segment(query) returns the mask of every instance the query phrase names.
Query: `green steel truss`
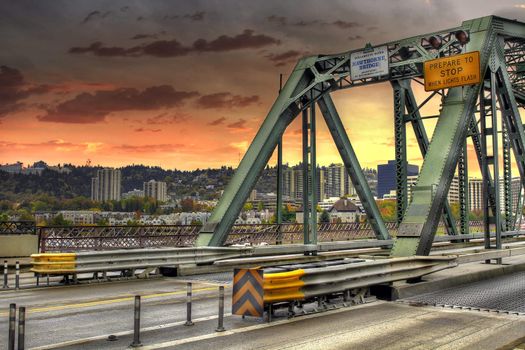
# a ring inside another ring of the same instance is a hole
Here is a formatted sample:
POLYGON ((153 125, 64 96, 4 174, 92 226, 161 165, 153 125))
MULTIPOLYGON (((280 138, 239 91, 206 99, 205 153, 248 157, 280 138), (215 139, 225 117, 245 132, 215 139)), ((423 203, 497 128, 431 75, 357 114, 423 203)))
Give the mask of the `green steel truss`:
MULTIPOLYGON (((482 110, 486 101, 481 101, 477 110, 479 96, 492 95, 491 106, 498 103, 502 118, 504 122, 506 136, 504 158, 512 150, 523 184, 525 184, 525 136, 518 109, 525 101, 525 24, 492 16, 462 22, 461 26, 445 30, 386 43, 389 53, 389 75, 353 80, 350 76, 350 54, 356 50, 333 55, 318 55, 301 59, 293 70, 247 151, 212 215, 199 234, 197 245, 219 246, 223 244, 245 201, 282 137, 287 126, 302 112, 303 116, 303 130, 304 174, 308 174, 304 187, 305 197, 305 223, 315 226, 315 213, 306 221, 307 213, 316 202, 315 125, 315 106, 318 105, 359 196, 377 238, 384 239, 389 236, 344 127, 330 96, 331 92, 358 86, 391 81, 394 93, 394 116, 398 178, 399 229, 392 251, 392 256, 428 255, 439 220, 442 216, 450 233, 455 233, 455 225, 446 197, 456 169, 462 181, 461 213, 462 217, 461 233, 467 233, 466 220, 468 213, 468 187, 466 167, 466 138, 471 137, 481 169, 491 162, 486 145, 487 134, 498 131, 485 125, 480 129, 481 120, 493 118, 482 110), (470 51, 480 51, 482 74, 490 78, 483 84, 454 88, 435 92, 418 106, 410 86, 410 81, 421 83, 423 62, 438 57, 450 56, 470 51), (405 125, 408 121, 413 126, 424 161, 409 204, 407 199, 406 178, 406 133, 405 125), (432 139, 428 140, 419 109, 434 96, 442 98, 441 109, 432 139), (439 48, 432 47, 429 40, 433 35, 442 39, 439 48), (455 34, 461 31, 468 35, 468 42, 460 41, 461 37, 455 34), (485 117, 477 120, 480 110, 485 117)), ((500 215, 497 198, 498 180, 485 173, 488 192, 486 207, 495 218, 488 224, 495 224, 500 215)), ((315 243, 315 229, 305 228, 305 243, 315 243)))

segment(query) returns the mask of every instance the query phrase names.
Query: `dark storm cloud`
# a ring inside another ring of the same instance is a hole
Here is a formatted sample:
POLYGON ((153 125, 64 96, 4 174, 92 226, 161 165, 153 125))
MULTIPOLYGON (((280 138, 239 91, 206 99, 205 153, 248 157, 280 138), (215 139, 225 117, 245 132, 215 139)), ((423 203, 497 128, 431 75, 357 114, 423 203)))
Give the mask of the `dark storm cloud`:
POLYGON ((203 21, 206 15, 206 11, 196 11, 193 13, 189 13, 182 15, 166 15, 162 18, 165 20, 168 20, 185 19, 192 21, 203 21))
POLYGON ((159 37, 155 34, 136 34, 135 36, 131 37, 131 40, 151 39, 156 39, 159 37))
POLYGON ((158 115, 147 119, 146 122, 149 125, 162 125, 173 124, 177 123, 182 122, 188 119, 188 115, 181 113, 162 113, 158 115))
POLYGON ((351 21, 337 20, 330 22, 323 21, 319 20, 306 20, 302 19, 297 21, 290 22, 289 18, 282 16, 272 15, 267 17, 267 21, 271 23, 277 24, 282 26, 286 26, 288 25, 301 27, 317 25, 322 26, 333 26, 342 29, 348 29, 352 28, 359 27, 359 23, 351 21))
POLYGON ((81 23, 84 24, 94 20, 101 19, 103 19, 107 17, 111 14, 111 11, 102 12, 97 10, 91 12, 83 19, 81 23))
POLYGON ((271 53, 265 56, 267 58, 274 63, 275 66, 280 67, 278 66, 283 66, 289 63, 296 62, 298 58, 305 56, 309 53, 305 51, 291 50, 290 50, 280 53, 271 53))
POLYGON ((215 126, 222 124, 226 121, 226 118, 225 117, 221 117, 219 118, 214 120, 208 123, 208 125, 215 126))
POLYGON ((209 41, 205 39, 198 39, 190 46, 186 46, 175 40, 158 40, 138 46, 127 48, 113 46, 111 47, 104 46, 101 42, 95 42, 86 47, 73 47, 69 49, 69 53, 76 54, 92 53, 97 56, 116 57, 137 57, 141 56, 170 57, 184 56, 191 53, 214 52, 221 52, 245 49, 255 49, 273 45, 280 45, 281 41, 273 37, 262 34, 254 34, 253 30, 246 29, 240 34, 234 36, 222 35, 213 40, 209 41))
POLYGON ((23 103, 21 101, 31 96, 46 93, 51 91, 52 87, 48 85, 36 85, 26 82, 22 73, 18 69, 5 66, 0 66, 0 118, 19 110, 23 107, 23 103))
POLYGON ((155 129, 141 128, 138 128, 134 129, 134 132, 159 132, 162 130, 160 129, 155 129))
POLYGON ((348 39, 349 41, 353 41, 362 39, 364 38, 360 35, 356 35, 352 36, 349 36, 348 39))
POLYGON ((191 14, 187 14, 182 17, 188 19, 189 19, 192 21, 201 21, 203 20, 206 13, 205 11, 196 11, 195 13, 191 14))
POLYGON ((227 125, 228 128, 233 129, 245 129, 246 127, 246 120, 241 118, 241 119, 238 120, 238 121, 227 125))
POLYGON ((127 49, 120 47, 104 47, 101 42, 95 42, 87 47, 74 47, 69 50, 69 53, 77 54, 88 53, 92 53, 97 56, 113 57, 118 56, 130 56, 137 53, 139 51, 138 47, 127 49))
POLYGON ((94 93, 82 93, 69 100, 60 103, 56 106, 47 110, 46 114, 37 117, 39 121, 48 122, 71 123, 77 123, 81 124, 103 122, 110 113, 131 110, 155 110, 163 108, 177 107, 183 105, 186 100, 199 94, 194 91, 177 91, 172 86, 166 85, 148 87, 141 91, 134 88, 122 88, 106 91, 98 91, 94 93))
POLYGON ((252 96, 246 96, 234 95, 230 93, 226 92, 213 93, 215 94, 204 95, 198 98, 195 104, 199 107, 204 109, 223 108, 228 109, 240 107, 246 107, 250 105, 255 104, 259 102, 259 96, 254 95, 252 96))

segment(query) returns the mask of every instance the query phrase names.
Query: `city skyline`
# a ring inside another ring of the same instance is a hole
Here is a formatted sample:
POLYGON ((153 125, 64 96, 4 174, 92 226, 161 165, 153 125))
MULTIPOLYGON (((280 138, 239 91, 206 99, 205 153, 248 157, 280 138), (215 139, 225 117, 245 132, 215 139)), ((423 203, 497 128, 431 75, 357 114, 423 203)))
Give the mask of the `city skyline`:
MULTIPOLYGON (((281 3, 274 1, 253 4, 241 11, 229 11, 238 7, 237 1, 226 1, 220 5, 198 1, 141 3, 117 1, 66 2, 40 3, 32 0, 1 4, 0 28, 6 34, 2 40, 5 49, 0 54, 0 121, 3 131, 0 140, 0 159, 2 163, 37 162, 45 154, 49 163, 84 165, 89 158, 93 164, 114 167, 137 164, 185 170, 226 166, 236 167, 277 95, 280 72, 286 78, 299 57, 310 54, 342 52, 363 47, 368 42, 375 44, 458 25, 466 19, 493 14, 525 20, 525 10, 520 1, 501 1, 497 3, 415 1, 372 3, 332 1, 328 7, 312 3, 298 11, 293 2, 281 3), (401 23, 390 23, 391 15, 403 12, 406 20, 401 23)), ((334 98, 362 167, 374 167, 394 158, 392 95, 388 83, 334 93, 334 98)), ((323 121, 318 122, 318 163, 323 164, 340 163, 340 158, 323 121)), ((296 119, 284 134, 284 163, 297 163, 301 157, 300 125, 296 119)), ((421 166, 421 157, 412 131, 408 131, 408 161, 421 166)), ((469 174, 480 175, 472 147, 469 143, 469 174)), ((433 101, 421 111, 428 114, 438 109, 433 101)), ((416 96, 420 102, 427 95, 421 88, 415 88, 416 96)), ((434 121, 426 122, 430 134, 434 121)))

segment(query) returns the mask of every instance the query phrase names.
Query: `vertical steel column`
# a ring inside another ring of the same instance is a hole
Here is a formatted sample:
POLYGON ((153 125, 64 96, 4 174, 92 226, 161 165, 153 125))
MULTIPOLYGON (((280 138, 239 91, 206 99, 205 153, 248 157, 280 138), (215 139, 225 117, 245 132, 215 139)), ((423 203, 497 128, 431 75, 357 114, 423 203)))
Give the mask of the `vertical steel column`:
POLYGON ((308 164, 309 160, 308 153, 308 109, 305 105, 302 114, 302 150, 303 154, 302 167, 303 187, 302 191, 303 213, 303 241, 305 245, 309 243, 309 213, 308 184, 308 164))
POLYGON ((490 112, 490 107, 486 105, 486 102, 490 102, 485 97, 485 92, 483 87, 480 92, 480 128, 481 138, 480 142, 481 160, 482 185, 483 197, 483 210, 484 244, 486 249, 490 249, 490 223, 489 200, 490 196, 489 191, 489 173, 487 157, 486 120, 487 116, 490 112))
POLYGON ((488 70, 484 85, 490 87, 481 90, 480 95, 480 115, 481 137, 482 165, 483 188, 484 236, 486 249, 494 248, 501 249, 501 230, 499 185, 498 142, 498 136, 496 94, 496 76, 494 72, 488 70), (494 224, 497 245, 493 246, 490 241, 490 230, 491 224, 494 224), (488 147, 488 138, 490 137, 492 145, 491 153, 489 156, 488 147), (493 179, 493 184, 491 189, 490 182, 491 176, 493 179), (493 197, 493 203, 489 200, 493 197), (489 121, 490 126, 486 125, 489 121))
POLYGON ((460 223, 460 234, 469 234, 469 202, 468 179, 468 165, 467 140, 465 139, 462 151, 459 158, 458 163, 459 197, 460 223))
POLYGON ((493 212, 496 235, 496 249, 501 249, 501 217, 499 187, 499 158, 498 154, 499 150, 498 145, 498 132, 497 119, 498 113, 497 109, 496 82, 496 76, 494 72, 490 72, 491 89, 490 90, 491 107, 492 111, 491 115, 492 131, 492 159, 494 182, 494 197, 496 200, 496 213, 493 212))
POLYGON ((317 244, 317 205, 318 201, 317 194, 318 181, 317 174, 316 151, 316 104, 313 100, 310 106, 310 145, 309 149, 310 157, 311 193, 310 201, 311 203, 311 209, 309 233, 309 244, 317 244))
POLYGON ((407 178, 407 160, 406 137, 405 114, 405 89, 398 84, 394 84, 394 121, 395 143, 396 178, 396 208, 397 224, 401 223, 408 203, 407 178))
POLYGON ((513 228, 513 216, 512 203, 513 203, 511 186, 512 182, 511 165, 510 143, 509 136, 505 123, 502 123, 502 131, 503 153, 503 167, 504 173, 503 177, 504 185, 504 206, 505 224, 504 226, 506 231, 511 231, 513 228))
MULTIPOLYGON (((282 193, 283 189, 282 160, 282 149, 283 135, 280 135, 277 146, 277 188, 276 190, 277 194, 276 203, 276 221, 278 225, 278 233, 277 237, 276 244, 282 244, 282 234, 281 230, 282 218, 282 193)), ((279 93, 280 95, 282 88, 283 74, 280 74, 279 93)))

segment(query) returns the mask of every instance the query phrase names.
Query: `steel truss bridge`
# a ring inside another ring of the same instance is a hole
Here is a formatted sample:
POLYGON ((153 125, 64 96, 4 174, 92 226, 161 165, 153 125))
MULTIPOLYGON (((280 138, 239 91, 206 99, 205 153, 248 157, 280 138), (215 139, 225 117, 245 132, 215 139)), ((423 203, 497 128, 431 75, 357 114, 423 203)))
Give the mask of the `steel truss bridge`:
POLYGON ((428 255, 438 226, 442 220, 449 235, 468 234, 468 158, 466 150, 467 139, 471 139, 482 174, 485 248, 501 248, 501 232, 515 230, 516 214, 511 211, 513 198, 521 203, 520 192, 511 193, 511 169, 514 161, 519 172, 522 187, 525 181, 525 134, 519 110, 525 104, 525 23, 492 16, 465 21, 457 27, 378 45, 388 49, 388 74, 360 79, 351 79, 351 55, 364 49, 354 50, 332 55, 317 55, 303 58, 298 62, 282 89, 247 151, 208 222, 201 229, 195 244, 199 246, 223 246, 244 203, 262 171, 277 147, 278 154, 278 223, 281 223, 282 168, 282 135, 293 120, 300 115, 302 119, 303 179, 303 203, 304 213, 303 240, 305 245, 315 245, 318 240, 316 217, 317 198, 315 189, 318 184, 316 172, 316 105, 321 112, 366 213, 368 223, 377 238, 382 240, 391 238, 392 231, 383 221, 353 148, 331 96, 335 91, 384 82, 390 82, 393 92, 393 114, 397 184, 397 236, 391 252, 392 256, 428 255), (434 91, 422 101, 417 101, 412 86, 423 85, 423 65, 426 60, 479 51, 482 83, 434 91), (409 203, 407 188, 407 129, 410 125, 413 129, 424 161, 409 203), (457 168, 459 178, 460 210, 460 222, 456 225, 446 196, 457 168), (420 111, 430 100, 439 99, 440 109, 438 114, 424 117, 420 111), (429 118, 438 118, 432 137, 427 134, 424 121, 429 118), (493 244, 488 237, 491 231, 495 231, 496 239, 493 244), (503 175, 500 174, 500 157, 503 163, 503 175), (503 193, 500 194, 500 177, 503 182, 503 193), (502 207, 499 200, 500 195, 504 198, 502 207))

